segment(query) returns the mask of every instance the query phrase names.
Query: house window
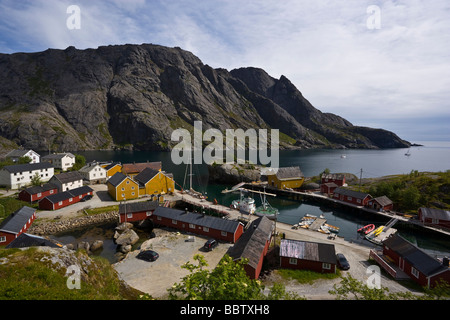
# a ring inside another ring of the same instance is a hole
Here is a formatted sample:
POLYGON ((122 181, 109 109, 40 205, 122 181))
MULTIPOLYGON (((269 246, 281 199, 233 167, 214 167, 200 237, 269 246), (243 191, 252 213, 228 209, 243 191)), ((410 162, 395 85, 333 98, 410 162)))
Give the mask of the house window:
POLYGON ((6 236, 0 236, 0 244, 2 242, 6 242, 6 236))
POLYGON ((159 216, 157 216, 157 220, 161 221, 163 219, 159 216))
POLYGON ((132 218, 133 214, 132 213, 128 213, 127 216, 127 218, 132 218))
POLYGON ((123 197, 121 198, 125 198, 125 194, 123 192, 121 196, 123 197))
POLYGON ((82 197, 82 195, 79 195, 79 199, 83 198, 82 197))
POLYGON ((329 263, 322 263, 322 269, 329 270, 331 269, 331 264, 329 263))
POLYGON ((122 191, 126 190, 122 187, 121 190, 122 191))
POLYGON ((221 235, 223 236, 227 236, 227 232, 225 231, 221 231, 221 235))
POLYGON ((293 265, 297 265, 297 259, 295 258, 289 258, 289 264, 293 265))
POLYGON ((129 184, 129 181, 127 181, 126 184, 129 184))
POLYGON ((133 196, 136 194, 133 192, 130 194, 133 196))
POLYGON ((189 224, 189 228, 195 229, 196 226, 193 224, 189 224))
POLYGON ((57 203, 59 204, 57 205, 62 205, 62 201, 61 201, 57 203))
POLYGON ((72 202, 73 200, 73 198, 69 198, 69 202, 72 202))
POLYGON ((53 194, 54 192, 54 190, 50 190, 50 194, 53 194))
POLYGON ((152 215, 152 211, 147 211, 146 214, 147 217, 152 215))
POLYGON ((348 201, 352 201, 352 197, 347 197, 347 199, 348 201))
POLYGON ((205 232, 209 232, 209 228, 207 227, 203 227, 203 231, 205 232))
POLYGON ((42 195, 42 193, 38 193, 37 196, 37 197, 41 197, 42 195))
POLYGON ((417 278, 419 278, 419 271, 413 267, 411 267, 411 274, 415 276, 417 278))
POLYGON ((177 222, 176 220, 172 220, 172 224, 175 224, 176 226, 177 222))

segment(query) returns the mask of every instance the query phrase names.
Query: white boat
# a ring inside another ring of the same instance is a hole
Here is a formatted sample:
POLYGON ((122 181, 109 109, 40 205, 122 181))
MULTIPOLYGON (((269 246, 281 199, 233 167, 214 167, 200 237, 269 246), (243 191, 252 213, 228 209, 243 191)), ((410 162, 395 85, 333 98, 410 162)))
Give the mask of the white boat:
POLYGON ((245 197, 242 192, 242 190, 240 190, 240 199, 238 200, 233 200, 231 206, 231 207, 235 209, 239 209, 240 212, 248 214, 254 214, 256 209, 255 201, 253 198, 249 197, 245 197))

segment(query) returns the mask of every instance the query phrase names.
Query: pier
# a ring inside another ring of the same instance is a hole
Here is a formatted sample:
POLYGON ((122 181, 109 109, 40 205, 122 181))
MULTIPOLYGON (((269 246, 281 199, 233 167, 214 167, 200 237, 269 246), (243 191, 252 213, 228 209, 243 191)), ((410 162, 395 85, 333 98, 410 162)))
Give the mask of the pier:
POLYGON ((300 201, 308 200, 316 202, 323 203, 327 205, 344 207, 345 208, 382 216, 390 219, 395 218, 399 221, 409 225, 423 228, 429 231, 437 232, 445 235, 450 236, 450 231, 445 230, 422 224, 420 221, 414 220, 407 216, 393 212, 385 212, 372 209, 364 206, 360 206, 346 202, 331 198, 325 195, 319 193, 294 190, 284 190, 275 188, 265 184, 246 183, 240 186, 249 190, 264 190, 275 194, 278 196, 293 200, 300 201))

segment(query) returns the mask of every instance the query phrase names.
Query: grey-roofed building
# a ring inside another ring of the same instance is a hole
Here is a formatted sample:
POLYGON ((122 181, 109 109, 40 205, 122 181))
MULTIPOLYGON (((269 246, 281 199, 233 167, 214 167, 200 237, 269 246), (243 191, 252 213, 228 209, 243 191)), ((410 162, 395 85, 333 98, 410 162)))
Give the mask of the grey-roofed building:
POLYGON ((300 188, 304 181, 304 176, 302 172, 298 166, 294 166, 290 167, 283 167, 279 168, 276 174, 268 175, 268 184, 273 187, 280 189, 289 189, 300 188))
POLYGON ((80 201, 87 195, 93 195, 93 190, 87 186, 83 186, 78 188, 71 190, 50 195, 44 198, 39 201, 39 210, 55 210, 71 205, 80 201))
POLYGON ((248 263, 244 267, 248 276, 256 280, 259 276, 262 268, 264 258, 267 253, 275 226, 275 223, 266 217, 264 216, 253 221, 248 228, 233 246, 228 250, 228 254, 233 260, 248 259, 248 263))
POLYGON ((141 201, 143 202, 138 202, 124 203, 119 205, 119 223, 128 222, 134 222, 141 221, 149 219, 155 210, 160 204, 156 201, 141 201))
POLYGON ((353 190, 345 188, 339 187, 334 190, 333 194, 333 198, 342 201, 353 204, 359 206, 366 206, 368 203, 372 198, 370 194, 353 190))
POLYGON ((397 234, 393 234, 383 242, 383 254, 389 256, 394 263, 413 280, 420 284, 421 286, 432 287, 439 281, 442 280, 450 284, 450 270, 448 265, 445 265, 432 257, 397 234))
POLYGON ((206 215, 197 213, 193 213, 186 210, 181 210, 158 206, 151 216, 151 220, 155 224, 173 228, 215 239, 227 242, 235 243, 243 233, 243 226, 240 222, 206 215))
POLYGON ((26 232, 36 218, 36 210, 30 207, 24 206, 8 216, 0 225, 0 245, 7 245, 10 243, 22 233, 26 232))
POLYGON ((39 163, 40 161, 40 155, 36 152, 30 149, 17 149, 11 151, 5 155, 5 158, 9 158, 13 161, 16 162, 20 159, 18 158, 27 157, 31 159, 31 163, 39 163))
POLYGON ((47 196, 53 194, 57 194, 58 190, 57 186, 51 183, 47 183, 42 185, 29 187, 25 189, 20 192, 18 198, 23 201, 30 202, 38 201, 43 198, 47 196))
POLYGON ((322 273, 335 273, 337 261, 336 258, 335 248, 333 244, 322 243, 302 241, 286 239, 282 239, 280 245, 280 266, 284 268, 299 269, 310 270, 322 273))
POLYGON ((72 153, 54 153, 56 154, 51 154, 40 157, 42 162, 47 162, 51 163, 54 167, 62 170, 65 171, 70 168, 75 164, 76 158, 72 153))
POLYGON ((418 218, 423 224, 438 227, 450 229, 450 212, 449 210, 430 208, 421 207, 418 211, 418 218))
POLYGON ((382 196, 369 200, 367 206, 373 209, 378 210, 385 210, 383 211, 393 210, 393 202, 386 196, 382 196))
POLYGON ((71 171, 73 172, 66 172, 55 175, 51 178, 49 182, 55 184, 58 188, 59 192, 62 192, 71 190, 83 186, 83 177, 80 173, 76 171, 71 171))
POLYGON ((54 174, 54 168, 50 163, 45 163, 39 162, 41 163, 20 164, 16 165, 12 165, 3 167, 0 171, 0 186, 4 186, 11 189, 18 189, 22 187, 30 185, 32 182, 32 180, 37 174, 42 182, 48 182, 54 174))
POLYGON ((8 249, 9 248, 24 248, 29 247, 46 246, 56 248, 60 248, 64 246, 60 243, 55 241, 56 240, 47 239, 43 237, 26 233, 23 233, 15 239, 9 244, 5 247, 8 249))

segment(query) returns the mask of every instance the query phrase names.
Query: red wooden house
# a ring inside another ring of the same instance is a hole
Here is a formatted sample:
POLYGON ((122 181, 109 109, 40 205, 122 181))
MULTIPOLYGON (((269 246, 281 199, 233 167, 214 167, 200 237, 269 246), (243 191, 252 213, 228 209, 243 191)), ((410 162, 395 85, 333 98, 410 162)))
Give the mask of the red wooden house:
POLYGON ((0 246, 7 245, 10 243, 20 235, 28 230, 31 225, 36 217, 36 209, 25 206, 20 209, 9 215, 0 225, 0 246))
POLYGON ((250 278, 255 279, 259 277, 262 268, 264 257, 266 256, 271 240, 275 225, 274 222, 266 217, 262 217, 253 221, 250 226, 237 241, 232 248, 228 251, 228 255, 233 258, 234 261, 242 259, 248 259, 248 263, 243 267, 250 278))
POLYGON ((324 194, 329 194, 329 195, 333 194, 335 189, 338 188, 338 185, 333 182, 328 182, 330 183, 322 183, 320 186, 320 192, 324 194))
POLYGON ((335 248, 333 244, 320 243, 294 240, 282 239, 280 245, 280 265, 282 268, 297 269, 309 270, 321 273, 335 273, 337 261, 336 257, 335 248))
POLYGON ((369 194, 340 187, 339 187, 334 190, 333 197, 334 199, 353 204, 359 206, 366 206, 368 203, 372 198, 369 194))
POLYGON ((143 202, 139 202, 120 204, 119 207, 119 223, 128 222, 136 222, 145 220, 149 219, 155 210, 158 206, 158 201, 145 201, 143 202))
POLYGON ((50 195, 55 194, 58 192, 58 187, 55 185, 51 183, 47 183, 40 186, 35 186, 29 187, 21 191, 18 196, 19 200, 25 201, 30 203, 33 202, 38 201, 43 198, 50 195))
POLYGON ((450 285, 450 270, 448 264, 448 260, 444 260, 446 263, 441 263, 397 234, 393 234, 383 242, 383 254, 389 256, 394 263, 413 280, 422 286, 430 288, 436 285, 437 282, 444 281, 450 285))
POLYGON ((323 173, 321 177, 321 184, 330 183, 334 183, 338 186, 344 186, 345 184, 345 175, 343 174, 327 174, 323 173))
POLYGON ((169 227, 207 237, 212 238, 226 242, 234 243, 239 239, 243 232, 243 226, 240 222, 206 215, 202 214, 189 212, 186 210, 180 210, 167 207, 158 206, 150 217, 154 224, 169 227))
POLYGON ((57 210, 64 207, 71 205, 80 201, 86 196, 93 195, 93 189, 87 186, 83 186, 75 189, 55 194, 48 196, 44 198, 39 201, 39 210, 57 210))
POLYGON ((450 211, 446 210, 430 208, 426 208, 422 207, 418 209, 418 219, 425 225, 429 225, 437 227, 447 228, 450 229, 450 211))
POLYGON ((388 211, 393 210, 393 202, 386 196, 382 196, 380 197, 374 198, 368 201, 367 206, 373 209, 380 211, 388 211))

